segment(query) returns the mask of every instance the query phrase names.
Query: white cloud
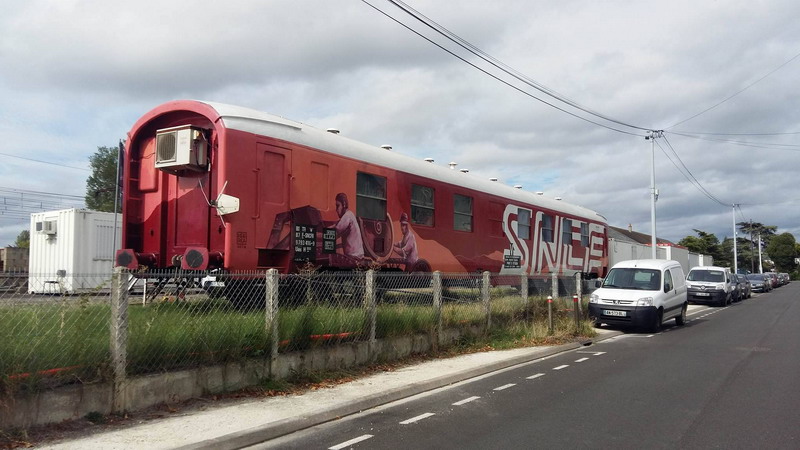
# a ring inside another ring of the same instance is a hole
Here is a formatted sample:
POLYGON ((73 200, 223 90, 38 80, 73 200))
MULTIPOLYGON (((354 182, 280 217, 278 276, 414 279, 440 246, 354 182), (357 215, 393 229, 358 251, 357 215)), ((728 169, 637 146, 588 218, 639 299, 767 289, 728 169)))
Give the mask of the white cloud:
MULTIPOLYGON (((85 168, 97 146, 114 145, 143 113, 168 99, 193 98, 240 104, 325 128, 335 126, 348 136, 374 145, 392 144, 396 151, 420 158, 430 156, 443 165, 452 160, 476 174, 539 190, 597 210, 613 224, 649 231, 649 143, 640 137, 619 134, 559 112, 479 72, 423 40, 361 2, 338 0, 210 2, 118 2, 40 0, 7 5, 0 21, 0 152, 85 168)), ((409 3, 437 22, 539 82, 582 105, 628 123, 666 129, 741 90, 798 53, 800 4, 791 1, 675 2, 594 2, 571 0, 551 4, 520 1, 437 2, 428 0, 409 3)), ((795 171, 800 164, 799 148, 761 149, 666 135, 695 178, 722 201, 741 203, 744 217, 800 235, 800 212, 795 171)), ((708 112, 671 130, 747 133, 800 131, 798 59, 708 112)), ((684 178, 661 151, 656 148, 660 235, 677 241, 695 228, 730 236, 731 209, 708 200, 684 178)), ((1 186, 82 194, 88 173, 0 156, 1 186)), ((798 145, 798 135, 729 137, 737 140, 798 145)), ((11 242, 22 225, 0 220, 0 245, 11 242)), ((386 1, 369 1, 412 24, 386 1)))

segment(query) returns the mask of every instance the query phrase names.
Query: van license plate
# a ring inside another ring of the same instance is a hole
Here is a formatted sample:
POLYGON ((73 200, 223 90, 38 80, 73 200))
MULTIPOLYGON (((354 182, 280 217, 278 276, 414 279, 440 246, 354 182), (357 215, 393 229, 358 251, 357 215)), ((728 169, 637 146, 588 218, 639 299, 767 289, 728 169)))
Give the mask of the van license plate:
POLYGON ((626 311, 607 310, 603 310, 603 314, 607 316, 619 316, 623 317, 627 316, 627 315, 626 311))
POLYGON ((695 295, 701 297, 706 297, 710 296, 710 294, 705 292, 700 292, 695 294, 695 295))

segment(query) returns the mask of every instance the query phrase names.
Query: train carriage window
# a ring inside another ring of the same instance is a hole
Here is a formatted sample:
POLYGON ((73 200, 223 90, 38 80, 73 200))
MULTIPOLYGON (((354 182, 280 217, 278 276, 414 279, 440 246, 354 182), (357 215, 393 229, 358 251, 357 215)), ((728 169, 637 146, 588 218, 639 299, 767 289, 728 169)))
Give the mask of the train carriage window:
POLYGON ((564 219, 562 222, 562 245, 572 245, 572 220, 568 219, 564 219))
POLYGON ((435 209, 434 196, 434 188, 412 184, 411 201, 411 217, 412 223, 427 226, 434 226, 435 209))
POLYGON ((472 198, 454 193, 454 230, 472 232, 472 223, 473 207, 472 198))
POLYGON ((542 218, 542 240, 545 242, 554 242, 554 226, 553 224, 554 220, 553 216, 544 214, 542 218))
POLYGON ((531 210, 523 209, 519 208, 517 216, 518 224, 518 237, 521 239, 530 239, 530 226, 531 210))
POLYGON ((356 212, 357 216, 369 219, 382 220, 386 220, 386 178, 380 176, 359 172, 357 172, 357 199, 356 212))
POLYGON ((587 223, 581 223, 581 245, 584 247, 589 247, 589 241, 590 237, 589 232, 589 224, 587 223))

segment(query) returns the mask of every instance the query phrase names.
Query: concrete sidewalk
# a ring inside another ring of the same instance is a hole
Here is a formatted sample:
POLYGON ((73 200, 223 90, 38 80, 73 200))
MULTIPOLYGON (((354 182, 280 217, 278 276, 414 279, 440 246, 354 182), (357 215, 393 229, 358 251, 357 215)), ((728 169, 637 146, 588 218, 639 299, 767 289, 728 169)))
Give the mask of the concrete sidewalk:
MULTIPOLYGON (((311 391, 296 395, 236 401, 213 409, 193 411, 112 431, 104 432, 78 439, 49 444, 42 448, 63 449, 124 449, 137 448, 160 449, 182 448, 203 449, 230 449, 241 448, 407 397, 512 366, 581 347, 578 342, 563 345, 535 347, 477 353, 429 361, 390 372, 378 373, 330 388, 311 391)), ((598 329, 596 342, 622 333, 618 331, 598 329)))

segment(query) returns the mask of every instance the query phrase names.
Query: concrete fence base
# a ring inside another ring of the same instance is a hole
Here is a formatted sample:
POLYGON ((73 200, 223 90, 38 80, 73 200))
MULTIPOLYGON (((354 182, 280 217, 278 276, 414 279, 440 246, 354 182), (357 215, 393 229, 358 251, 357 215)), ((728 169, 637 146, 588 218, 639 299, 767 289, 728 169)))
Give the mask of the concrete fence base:
MULTIPOLYGON (((418 335, 343 344, 333 347, 320 347, 301 352, 279 354, 276 361, 265 359, 253 359, 243 362, 134 377, 129 377, 115 390, 112 383, 104 383, 68 386, 16 398, 0 398, 0 429, 24 428, 80 418, 91 412, 109 414, 124 403, 124 411, 136 411, 162 404, 173 404, 206 395, 230 392, 256 385, 269 377, 272 368, 273 379, 285 379, 296 373, 349 368, 366 365, 374 361, 392 361, 414 354, 425 353, 435 348, 436 332, 429 335, 418 335)), ((440 334, 438 344, 446 346, 466 335, 479 335, 483 330, 477 327, 465 330, 447 329, 440 334)))

